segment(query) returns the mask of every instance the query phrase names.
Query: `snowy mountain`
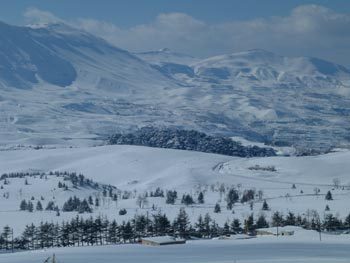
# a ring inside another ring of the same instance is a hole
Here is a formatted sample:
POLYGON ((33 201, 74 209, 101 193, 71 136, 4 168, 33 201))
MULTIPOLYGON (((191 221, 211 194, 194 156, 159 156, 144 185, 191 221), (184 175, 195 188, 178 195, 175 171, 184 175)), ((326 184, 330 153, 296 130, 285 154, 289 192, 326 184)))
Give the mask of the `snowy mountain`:
POLYGON ((117 127, 117 120, 123 119, 131 125, 136 123, 132 118, 158 111, 154 99, 155 93, 162 97, 168 97, 166 90, 175 85, 171 79, 130 53, 112 46, 105 41, 86 33, 62 24, 51 24, 38 27, 19 27, 1 24, 0 49, 0 71, 1 94, 0 105, 2 113, 0 124, 1 139, 3 143, 14 141, 21 143, 38 144, 51 144, 62 143, 63 138, 89 138, 93 134, 104 132, 108 134, 117 127))
POLYGON ((212 134, 223 134, 227 136, 238 136, 251 140, 280 145, 294 145, 298 147, 315 149, 349 145, 350 85, 350 71, 342 66, 314 58, 292 58, 280 56, 263 50, 256 50, 214 57, 201 60, 165 49, 156 51, 133 54, 113 46, 103 40, 85 32, 63 24, 20 27, 0 23, 0 30, 0 141, 0 145, 17 144, 93 144, 95 139, 106 138, 113 133, 134 130, 143 126, 170 126, 196 130, 212 134))
POLYGON ((344 67, 320 59, 303 57, 284 57, 262 50, 250 50, 250 51, 214 57, 203 60, 192 65, 196 77, 184 80, 201 88, 203 96, 208 100, 221 103, 222 107, 227 109, 223 115, 238 122, 250 132, 248 136, 254 133, 264 137, 267 141, 277 144, 307 145, 312 147, 324 144, 328 146, 350 140, 346 134, 349 127, 350 77, 349 70, 344 67))
POLYGON ((158 72, 153 70, 149 65, 126 51, 119 49, 108 44, 103 40, 81 31, 75 29, 63 24, 50 24, 40 27, 17 27, 1 23, 1 65, 2 70, 1 74, 2 86, 20 88, 29 87, 30 84, 36 84, 42 81, 43 83, 63 87, 74 85, 85 85, 90 82, 90 86, 99 89, 107 89, 111 87, 128 86, 128 89, 134 88, 141 89, 140 80, 149 82, 152 85, 161 83, 162 77, 158 72))

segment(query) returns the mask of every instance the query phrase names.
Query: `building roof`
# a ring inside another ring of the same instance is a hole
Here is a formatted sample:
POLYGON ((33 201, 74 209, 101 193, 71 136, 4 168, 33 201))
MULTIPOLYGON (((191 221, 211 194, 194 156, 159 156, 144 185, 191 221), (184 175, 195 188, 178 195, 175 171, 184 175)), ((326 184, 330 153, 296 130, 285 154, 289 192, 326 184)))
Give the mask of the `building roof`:
POLYGON ((154 236, 156 237, 152 237, 142 238, 142 240, 149 241, 162 244, 163 243, 169 243, 181 241, 185 241, 182 239, 177 239, 171 236, 154 236))

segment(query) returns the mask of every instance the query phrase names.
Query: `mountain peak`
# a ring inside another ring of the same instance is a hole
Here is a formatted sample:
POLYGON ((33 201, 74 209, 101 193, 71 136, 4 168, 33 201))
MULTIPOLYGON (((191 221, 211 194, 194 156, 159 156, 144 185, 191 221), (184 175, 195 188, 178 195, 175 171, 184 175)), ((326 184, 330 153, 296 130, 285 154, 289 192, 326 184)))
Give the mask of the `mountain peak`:
POLYGON ((62 22, 53 22, 51 23, 43 23, 29 24, 25 26, 25 27, 36 30, 40 30, 42 29, 53 32, 60 33, 70 33, 74 32, 79 33, 85 32, 72 26, 66 23, 62 22))

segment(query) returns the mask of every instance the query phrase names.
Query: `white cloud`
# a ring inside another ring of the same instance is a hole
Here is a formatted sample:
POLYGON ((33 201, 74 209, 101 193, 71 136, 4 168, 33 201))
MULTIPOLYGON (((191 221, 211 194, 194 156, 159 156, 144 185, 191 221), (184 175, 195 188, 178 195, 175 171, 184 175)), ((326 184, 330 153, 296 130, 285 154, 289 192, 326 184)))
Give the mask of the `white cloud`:
MULTIPOLYGON (((315 56, 331 60, 346 65, 350 65, 350 15, 337 13, 330 9, 316 5, 304 5, 293 9, 289 15, 284 17, 274 17, 244 21, 232 21, 219 24, 209 24, 182 13, 159 14, 152 23, 139 25, 123 29, 114 24, 92 19, 78 19, 69 23, 97 35, 122 48, 132 51, 138 51, 153 50, 165 47, 190 54, 204 57, 218 54, 227 53, 256 48, 267 49, 283 55, 292 55, 315 56)), ((47 12, 36 9, 32 9, 26 12, 27 16, 34 17, 44 20, 56 20, 55 16, 47 12)))
POLYGON ((44 11, 34 7, 30 8, 29 8, 25 11, 24 16, 27 22, 29 23, 38 24, 55 23, 59 22, 63 22, 63 20, 57 17, 51 13, 47 11, 44 11))

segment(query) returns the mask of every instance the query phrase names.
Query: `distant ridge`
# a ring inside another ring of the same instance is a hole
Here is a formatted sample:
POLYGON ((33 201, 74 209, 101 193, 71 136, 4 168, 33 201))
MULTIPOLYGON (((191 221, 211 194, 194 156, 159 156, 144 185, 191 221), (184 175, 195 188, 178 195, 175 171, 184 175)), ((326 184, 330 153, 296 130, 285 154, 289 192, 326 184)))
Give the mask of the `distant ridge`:
POLYGON ((100 38, 62 23, 34 25, 22 27, 0 23, 0 145, 78 145, 95 144, 98 138, 106 139, 113 134, 134 131, 144 126, 169 127, 204 132, 209 135, 236 136, 273 145, 285 146, 326 151, 335 147, 349 147, 350 111, 350 74, 347 68, 321 59, 304 57, 285 57, 272 52, 258 49, 201 59, 166 49, 148 52, 132 53, 114 46, 100 38))

